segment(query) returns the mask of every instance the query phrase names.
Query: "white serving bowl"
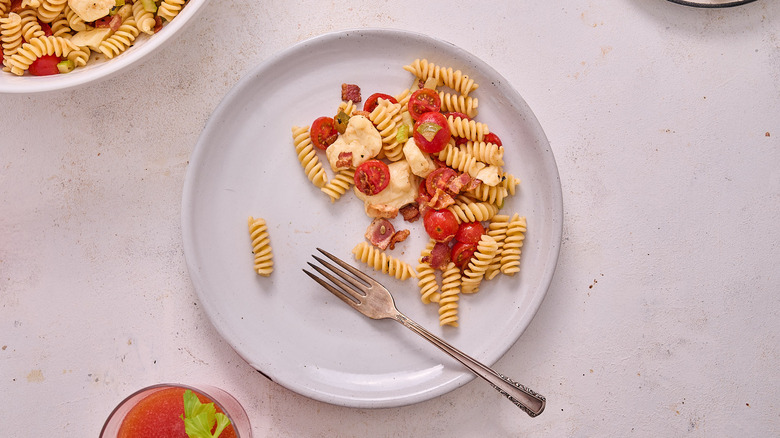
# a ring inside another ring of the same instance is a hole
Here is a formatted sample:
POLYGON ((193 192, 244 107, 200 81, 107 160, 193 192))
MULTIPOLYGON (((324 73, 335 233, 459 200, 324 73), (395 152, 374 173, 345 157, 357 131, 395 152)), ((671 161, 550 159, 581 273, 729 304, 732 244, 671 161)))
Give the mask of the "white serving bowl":
POLYGON ((130 48, 112 59, 106 59, 102 53, 98 53, 98 57, 93 53, 92 57, 86 66, 75 68, 71 73, 46 76, 32 76, 27 73, 22 76, 17 76, 9 72, 0 71, 0 93, 7 93, 26 94, 60 90, 76 87, 104 79, 137 62, 166 43, 192 20, 202 7, 206 5, 209 0, 190 0, 175 18, 164 25, 160 31, 151 36, 141 33, 130 48))

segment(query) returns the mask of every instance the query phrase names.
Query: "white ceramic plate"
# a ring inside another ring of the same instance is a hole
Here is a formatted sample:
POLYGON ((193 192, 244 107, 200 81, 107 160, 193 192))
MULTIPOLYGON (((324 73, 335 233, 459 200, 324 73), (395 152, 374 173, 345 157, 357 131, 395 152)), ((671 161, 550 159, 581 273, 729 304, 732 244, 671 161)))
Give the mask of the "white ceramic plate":
POLYGON ((756 0, 669 0, 669 1, 683 5, 704 8, 719 8, 732 7, 742 5, 752 2, 756 0))
POLYGON ((102 53, 93 53, 89 63, 85 66, 76 68, 71 73, 37 77, 29 75, 17 76, 8 72, 0 72, 0 93, 28 94, 75 88, 110 77, 124 69, 141 61, 145 57, 170 40, 195 17, 199 10, 207 4, 208 0, 190 0, 175 18, 168 23, 157 33, 151 36, 141 33, 131 47, 121 54, 112 59, 106 59, 102 53))
MULTIPOLYGON (((470 73, 481 87, 472 94, 479 99, 479 119, 487 123, 504 141, 506 170, 523 179, 519 193, 508 201, 503 211, 527 216, 528 228, 519 277, 500 276, 482 285, 480 293, 461 297, 459 328, 439 328, 437 307, 421 304, 416 280, 402 282, 377 274, 393 293, 401 311, 484 363, 492 364, 504 354, 527 327, 542 301, 554 272, 561 238, 562 202, 557 168, 546 137, 532 111, 509 83, 483 61, 451 44, 418 34, 389 30, 357 30, 328 34, 298 44, 252 70, 228 93, 209 120, 191 158, 183 193, 183 243, 189 271, 203 307, 219 332, 247 362, 277 383, 313 399, 352 407, 388 407, 416 403, 445 393, 471 380, 471 372, 395 322, 371 320, 352 310, 301 272, 318 246, 354 262, 351 250, 361 240, 370 221, 352 192, 334 204, 305 178, 292 144, 291 127, 309 125, 316 117, 334 114, 340 102, 341 83, 359 84, 364 98, 377 91, 395 95, 411 85, 412 76, 401 67, 420 57, 470 73), (246 221, 250 215, 267 220, 276 264, 271 278, 255 275, 246 221)), ((409 228, 413 235, 390 253, 414 265, 427 240, 420 221, 411 224, 395 219, 396 228, 409 228)), ((521 381, 531 376, 512 375, 521 381)))

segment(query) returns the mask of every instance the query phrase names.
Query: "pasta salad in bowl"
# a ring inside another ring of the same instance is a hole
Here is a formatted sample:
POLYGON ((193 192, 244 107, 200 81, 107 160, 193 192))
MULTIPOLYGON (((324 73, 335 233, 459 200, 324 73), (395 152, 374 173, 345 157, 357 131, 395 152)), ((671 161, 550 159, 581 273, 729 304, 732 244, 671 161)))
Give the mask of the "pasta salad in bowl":
POLYGON ((103 79, 138 61, 161 46, 187 24, 209 0, 0 0, 0 56, 3 60, 0 75, 0 93, 34 93, 72 88, 103 79))

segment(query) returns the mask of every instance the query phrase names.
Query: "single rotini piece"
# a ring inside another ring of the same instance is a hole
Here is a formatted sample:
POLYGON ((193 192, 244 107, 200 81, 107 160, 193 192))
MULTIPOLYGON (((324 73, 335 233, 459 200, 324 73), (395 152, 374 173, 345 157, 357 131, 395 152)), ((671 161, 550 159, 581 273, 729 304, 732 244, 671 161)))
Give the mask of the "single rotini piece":
POLYGON ((466 114, 468 117, 473 118, 477 116, 478 98, 466 97, 460 94, 454 94, 441 91, 440 90, 439 95, 441 102, 441 112, 460 112, 466 114))
POLYGON ((36 10, 39 20, 45 23, 51 23, 56 19, 68 4, 68 0, 41 0, 39 5, 36 10))
POLYGON ((398 142, 397 137, 397 125, 401 123, 402 117, 400 113, 401 109, 401 105, 397 103, 393 103, 386 99, 378 98, 377 105, 369 115, 369 118, 378 130, 382 139, 384 157, 391 161, 398 161, 404 157, 402 148, 403 144, 398 142))
POLYGON ((466 222, 479 222, 491 220, 498 212, 498 207, 492 203, 486 202, 476 202, 463 195, 459 195, 456 199, 455 203, 447 208, 455 214, 459 223, 466 222))
POLYGON ((407 263, 398 259, 388 255, 381 250, 364 241, 355 246, 352 251, 357 260, 367 265, 375 270, 394 277, 400 280, 406 280, 410 278, 418 278, 413 268, 407 263))
POLYGON ((462 276, 461 289, 462 293, 473 293, 478 292, 480 284, 492 260, 498 249, 498 245, 494 238, 487 234, 483 234, 477 246, 477 248, 462 276))
POLYGON ((516 212, 512 217, 508 225, 504 242, 501 253, 501 273, 511 276, 520 271, 520 265, 521 249, 523 245, 527 228, 527 224, 525 216, 521 217, 516 212))
POLYGON ((65 12, 63 10, 55 20, 51 22, 51 28, 53 36, 58 36, 68 38, 72 37, 72 30, 69 25, 65 12))
POLYGON ((505 187, 510 195, 514 195, 516 192, 516 187, 521 183, 520 179, 511 174, 507 173, 503 173, 502 176, 501 181, 498 186, 501 187, 505 187))
POLYGON ((320 162, 312 145, 308 126, 304 127, 292 126, 292 132, 293 140, 298 158, 309 180, 317 187, 321 188, 325 186, 327 182, 327 175, 320 162))
POLYGON ((141 1, 135 1, 132 6, 132 13, 137 26, 140 31, 150 35, 154 34, 155 21, 154 14, 145 9, 141 1))
POLYGON ((478 160, 487 164, 491 164, 499 166, 503 166, 504 164, 503 156, 504 152, 504 148, 494 143, 467 141, 466 143, 460 146, 465 152, 473 156, 478 160))
POLYGON ((489 280, 493 278, 500 273, 501 254, 506 236, 510 218, 508 215, 495 215, 490 222, 486 231, 489 236, 493 237, 497 244, 497 250, 486 271, 485 278, 489 280))
MULTIPOLYGON (((87 26, 83 19, 77 14, 68 6, 64 10, 69 24, 72 29, 77 32, 82 31, 87 29, 87 26)), ((140 2, 135 2, 140 4, 142 2, 138 1, 140 2)))
POLYGON ((503 205, 503 200, 508 196, 507 188, 499 185, 495 186, 490 186, 486 184, 479 184, 477 187, 466 192, 469 196, 474 198, 474 199, 493 204, 499 207, 503 205))
POLYGON ((454 262, 450 261, 442 274, 442 282, 441 295, 439 303, 439 318, 440 326, 449 325, 454 327, 458 326, 459 317, 458 314, 462 276, 460 269, 456 266, 454 262))
POLYGON ((431 265, 426 261, 424 261, 426 257, 430 257, 433 248, 436 242, 431 239, 421 253, 417 263, 419 263, 416 269, 418 278, 418 285, 420 289, 421 300, 424 304, 428 304, 432 302, 438 303, 440 300, 439 286, 435 271, 431 265))
POLYGON ((345 169, 337 172, 333 179, 329 180, 325 186, 320 189, 329 196, 332 203, 339 199, 345 194, 354 183, 354 179, 355 169, 345 169))
POLYGON ((71 51, 67 56, 67 59, 73 62, 76 68, 77 67, 85 66, 89 59, 91 52, 90 48, 85 46, 83 47, 77 46, 76 50, 71 51))
POLYGON ((418 78, 423 80, 427 80, 431 78, 436 78, 438 85, 445 85, 450 88, 461 94, 465 97, 471 92, 478 88, 478 84, 467 75, 463 74, 460 70, 454 70, 450 68, 441 67, 430 62, 426 59, 417 59, 409 65, 404 66, 405 70, 413 74, 418 78))
POLYGON ((28 43, 23 44, 16 54, 7 59, 11 73, 18 75, 23 75, 24 73, 35 60, 42 56, 49 55, 55 55, 59 57, 66 57, 73 51, 79 49, 69 40, 62 37, 48 36, 32 38, 28 43))
POLYGON ((185 3, 185 0, 163 0, 161 4, 158 6, 157 15, 161 18, 170 22, 175 16, 179 14, 185 3))
POLYGON ((450 115, 447 120, 450 131, 454 137, 458 137, 465 138, 472 141, 483 141, 485 135, 489 134, 489 129, 487 125, 483 123, 457 117, 450 115))
POLYGON ((254 269, 257 274, 267 277, 273 272, 273 252, 270 243, 270 239, 266 222, 264 219, 250 216, 248 220, 248 226, 251 240, 252 250, 254 257, 254 269))
POLYGON ((24 42, 22 27, 22 23, 20 15, 12 12, 4 17, 0 17, 0 41, 2 41, 2 45, 4 60, 6 60, 17 52, 24 42))
POLYGON ((19 13, 21 20, 22 31, 23 37, 26 42, 30 42, 34 38, 44 36, 45 34, 39 21, 37 13, 33 10, 29 9, 20 11, 19 13))
POLYGON ((352 99, 348 101, 343 101, 339 104, 337 113, 343 111, 346 115, 351 116, 352 116, 357 109, 357 106, 353 103, 352 99))
POLYGON ((100 43, 99 50, 109 59, 122 53, 133 43, 140 32, 132 15, 128 17, 112 35, 100 43))
POLYGON ((437 158, 445 163, 450 167, 462 172, 466 172, 472 177, 476 178, 480 170, 486 167, 485 163, 481 162, 474 156, 457 146, 455 144, 454 140, 450 140, 450 142, 438 153, 437 158))

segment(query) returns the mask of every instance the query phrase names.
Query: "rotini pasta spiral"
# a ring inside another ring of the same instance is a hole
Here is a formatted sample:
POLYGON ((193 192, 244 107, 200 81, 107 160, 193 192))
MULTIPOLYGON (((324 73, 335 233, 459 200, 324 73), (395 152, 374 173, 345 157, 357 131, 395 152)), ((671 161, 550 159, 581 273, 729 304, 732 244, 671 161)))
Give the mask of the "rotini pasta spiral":
POLYGON ((328 181, 327 184, 320 189, 329 196, 332 203, 339 199, 354 184, 354 179, 355 169, 345 169, 337 172, 334 178, 328 181))
POLYGON ((474 189, 467 192, 468 196, 481 201, 493 204, 500 208, 503 204, 504 199, 508 196, 507 190, 505 187, 495 186, 490 186, 486 184, 480 184, 474 189))
MULTIPOLYGON (((64 11, 65 11, 66 17, 71 28, 72 29, 77 32, 82 31, 87 29, 86 23, 84 21, 80 16, 73 11, 70 7, 66 7, 64 11)), ((140 1, 136 3, 140 3, 140 1)))
POLYGON ((311 142, 309 130, 308 126, 304 127, 292 126, 292 132, 294 145, 297 153, 298 158, 309 180, 317 187, 321 188, 325 186, 327 182, 327 175, 315 152, 311 142))
POLYGON ((265 220, 261 218, 253 218, 251 215, 248 220, 248 225, 252 246, 252 251, 254 255, 254 270, 260 275, 265 277, 270 276, 273 271, 273 255, 267 225, 265 220))
POLYGON ((504 164, 503 156, 504 152, 504 148, 492 143, 468 141, 463 145, 461 146, 462 150, 473 156, 478 160, 487 164, 491 164, 499 166, 503 166, 504 164))
POLYGON ((440 90, 439 95, 441 102, 441 110, 444 112, 460 112, 465 114, 469 117, 473 118, 477 116, 478 99, 457 94, 448 93, 440 90))
POLYGON ((520 184, 520 179, 511 174, 507 173, 503 173, 501 181, 499 184, 500 187, 505 187, 510 195, 514 195, 516 192, 516 186, 520 184))
POLYGON ((497 250, 486 271, 485 277, 489 280, 495 277, 500 271, 501 254, 506 236, 510 218, 508 215, 495 215, 492 219, 488 226, 487 234, 495 239, 497 243, 497 250))
POLYGON ((474 293, 479 290, 479 286, 498 248, 498 244, 494 238, 487 234, 483 234, 471 259, 466 269, 464 270, 461 285, 461 291, 464 293, 474 293))
POLYGON ((72 30, 69 25, 67 18, 64 11, 51 23, 52 36, 58 36, 68 38, 72 37, 72 30))
POLYGON ((501 254, 501 273, 511 276, 520 271, 520 262, 521 250, 525 237, 525 233, 527 229, 526 217, 521 217, 516 212, 512 217, 508 225, 504 242, 501 254))
POLYGON ((113 34, 108 38, 100 43, 99 49, 106 57, 110 59, 126 50, 130 46, 139 34, 139 30, 132 15, 127 18, 113 34))
POLYGON ((445 85, 450 88, 465 96, 479 87, 469 76, 464 74, 459 70, 454 70, 451 68, 445 68, 431 63, 426 59, 417 59, 409 65, 404 66, 405 70, 413 74, 418 78, 424 80, 431 78, 436 78, 439 85, 445 85))
POLYGON ((498 210, 497 206, 488 202, 476 202, 466 197, 461 195, 456 200, 455 204, 448 207, 447 208, 455 214, 459 223, 466 222, 480 222, 489 220, 497 214, 498 210))
POLYGON ((401 105, 397 103, 395 104, 386 99, 378 98, 377 105, 369 115, 369 118, 378 130, 382 139, 384 157, 392 161, 398 161, 404 157, 402 148, 403 144, 398 142, 397 137, 397 127, 401 120, 401 105))
POLYGON ((158 7, 157 15, 161 18, 170 22, 181 10, 185 4, 185 0, 163 0, 161 4, 158 7))
POLYGON ((132 11, 134 19, 139 30, 140 31, 150 35, 154 34, 155 20, 154 15, 150 12, 145 9, 141 1, 135 1, 132 6, 132 11))
POLYGON ((489 130, 486 124, 450 115, 447 120, 452 136, 465 138, 472 141, 483 141, 485 135, 489 134, 489 130))
POLYGON ((454 140, 452 140, 438 153, 437 158, 447 164, 447 166, 451 167, 461 172, 466 172, 472 177, 476 178, 480 170, 486 167, 486 164, 481 162, 474 156, 462 149, 456 146, 454 140))
POLYGON ((442 275, 442 284, 441 297, 439 303, 439 320, 440 326, 449 325, 457 328, 459 318, 458 313, 460 288, 462 280, 462 276, 460 270, 453 262, 449 262, 442 275))
POLYGON ((0 17, 0 41, 2 41, 2 46, 4 58, 4 63, 11 56, 15 54, 24 42, 20 15, 12 12, 6 17, 0 17))
POLYGON ((370 243, 363 241, 353 248, 352 252, 358 260, 367 265, 375 270, 394 277, 400 280, 406 280, 410 278, 418 278, 413 268, 407 263, 388 255, 384 252, 374 247, 370 243))
POLYGON ((79 49, 73 43, 63 37, 47 36, 32 38, 28 43, 23 44, 16 54, 15 54, 8 59, 8 66, 11 72, 17 75, 23 75, 25 71, 29 68, 30 64, 40 57, 46 55, 55 55, 61 57, 66 57, 73 51, 79 49))
POLYGON ((350 100, 345 102, 343 101, 339 104, 338 111, 343 111, 346 115, 351 116, 352 116, 357 109, 357 106, 352 102, 354 101, 350 100))
POLYGON ((425 257, 429 257, 436 242, 431 239, 422 252, 418 260, 417 272, 418 276, 418 285, 420 289, 421 301, 426 304, 433 302, 436 303, 440 301, 439 287, 435 271, 429 263, 423 261, 425 257))
POLYGON ((22 33, 23 37, 26 42, 30 42, 34 38, 44 36, 45 34, 38 20, 38 16, 34 10, 24 10, 19 12, 19 15, 21 19, 22 33))
POLYGON ((37 13, 38 17, 42 22, 49 23, 53 22, 60 14, 64 9, 67 4, 67 0, 41 0, 40 4, 37 8, 37 13))

